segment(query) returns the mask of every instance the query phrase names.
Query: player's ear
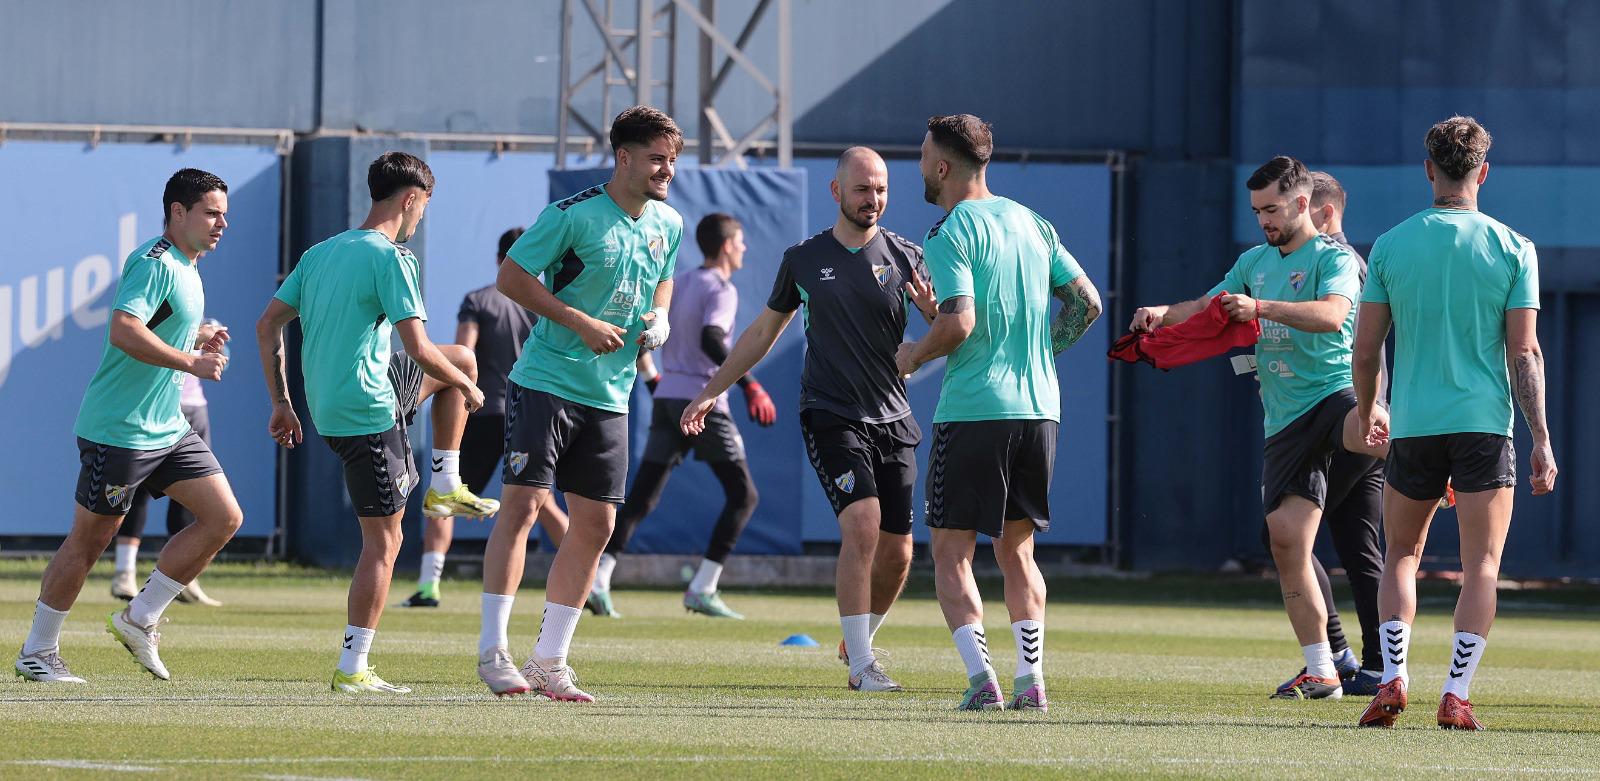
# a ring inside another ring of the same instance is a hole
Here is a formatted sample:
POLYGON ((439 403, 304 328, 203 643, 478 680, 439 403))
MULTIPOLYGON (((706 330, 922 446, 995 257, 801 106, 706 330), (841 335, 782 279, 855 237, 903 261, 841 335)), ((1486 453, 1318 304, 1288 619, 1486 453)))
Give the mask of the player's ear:
POLYGON ((1425 159, 1424 163, 1425 171, 1427 179, 1431 182, 1435 181, 1434 167, 1431 159, 1425 159))

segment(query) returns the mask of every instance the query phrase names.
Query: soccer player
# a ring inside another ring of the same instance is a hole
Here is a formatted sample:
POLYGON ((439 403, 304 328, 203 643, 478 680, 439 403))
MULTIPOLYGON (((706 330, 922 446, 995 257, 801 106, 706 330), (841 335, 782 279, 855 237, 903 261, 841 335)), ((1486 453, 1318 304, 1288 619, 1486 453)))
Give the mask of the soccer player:
MULTIPOLYGON (((1146 332, 1161 324, 1179 323, 1204 309, 1212 297, 1221 293, 1227 314, 1240 322, 1260 319, 1263 333, 1256 347, 1264 414, 1262 505, 1286 609, 1306 662, 1305 670, 1277 689, 1273 697, 1297 699, 1342 698, 1342 678, 1328 636, 1328 607, 1318 581, 1312 547, 1325 508, 1340 506, 1351 492, 1375 490, 1373 484, 1355 479, 1372 469, 1371 459, 1384 457, 1388 445, 1370 446, 1358 432, 1350 365, 1355 316, 1353 303, 1360 289, 1357 255, 1316 231, 1311 218, 1312 178, 1302 162, 1279 155, 1258 168, 1247 181, 1251 205, 1267 242, 1244 252, 1219 284, 1201 298, 1167 306, 1144 307, 1136 311, 1129 329, 1146 332), (1342 451, 1356 457, 1342 461, 1344 472, 1332 473, 1332 461, 1342 451)), ((1344 664, 1354 666, 1348 653, 1344 664)))
POLYGON ((674 269, 682 233, 682 217, 664 203, 683 142, 681 131, 667 114, 639 105, 617 115, 609 132, 616 166, 610 180, 546 207, 507 253, 511 262, 500 266, 497 289, 540 317, 510 376, 506 414, 505 511, 496 522, 486 547, 478 673, 496 696, 535 691, 553 700, 591 702, 595 699, 577 687, 575 675, 567 662, 571 641, 625 491, 628 462, 628 402, 635 380, 638 349, 654 350, 667 341, 674 269), (507 627, 515 593, 523 574, 526 537, 552 488, 565 492, 571 522, 547 577, 543 616, 535 649, 519 671, 510 658, 507 627))
MULTIPOLYGON (((478 368, 478 383, 485 396, 484 406, 468 416, 459 447, 459 478, 473 494, 480 494, 486 487, 503 454, 505 437, 505 405, 507 376, 522 352, 523 344, 532 329, 535 316, 509 300, 491 284, 466 294, 459 309, 455 343, 473 351, 478 368)), ((423 550, 417 591, 401 604, 405 607, 438 607, 440 583, 446 556, 453 537, 454 517, 432 507, 425 507, 423 550)), ((555 545, 559 546, 568 520, 551 495, 538 512, 555 545)), ((454 453, 434 453, 432 465, 435 483, 452 470, 454 453)), ((519 227, 510 229, 500 236, 496 264, 502 264, 510 247, 524 231, 519 227)))
POLYGON ((1045 711, 1048 707, 1043 671, 1045 583, 1033 556, 1035 533, 1049 530, 1048 499, 1061 411, 1054 356, 1077 342, 1102 311, 1098 291, 1059 239, 1054 226, 1030 210, 987 189, 986 170, 993 148, 991 126, 976 116, 961 114, 929 118, 919 163, 927 201, 948 211, 928 232, 923 248, 939 301, 937 315, 923 340, 899 346, 897 368, 905 377, 935 358, 948 356, 936 412, 926 499, 938 599, 970 683, 958 710, 998 710, 1006 707, 987 650, 981 599, 971 569, 978 532, 989 536, 1004 579, 1004 593, 1018 655, 1010 709, 1045 711), (1052 297, 1064 304, 1053 324, 1050 315, 1052 297))
MULTIPOLYGON (((671 324, 679 336, 661 348, 661 371, 652 384, 653 410, 645 454, 598 567, 595 583, 588 597, 588 607, 594 614, 621 618, 611 601, 610 582, 613 568, 639 523, 657 506, 670 473, 690 450, 710 468, 723 490, 725 501, 697 572, 684 593, 684 609, 712 617, 744 618, 726 606, 717 588, 724 564, 755 508, 759 498, 747 466, 743 441, 731 416, 725 393, 718 396, 701 435, 686 436, 678 423, 690 400, 700 393, 720 365, 727 359, 739 296, 729 277, 741 268, 745 249, 742 226, 731 214, 712 213, 699 222, 694 236, 706 262, 674 278, 671 324)), ((750 418, 765 427, 774 424, 777 412, 768 392, 748 373, 738 378, 750 418)))
MULTIPOLYGON (((475 386, 476 364, 471 351, 456 345, 435 346, 426 335, 417 259, 403 244, 413 236, 431 197, 435 179, 425 162, 407 153, 387 152, 369 165, 368 180, 372 206, 361 227, 341 233, 308 249, 272 299, 257 324, 257 336, 272 404, 269 433, 280 446, 291 448, 303 442, 303 430, 291 403, 285 374, 283 328, 298 317, 302 322, 302 368, 312 423, 342 463, 345 483, 362 532, 362 549, 350 587, 342 652, 330 685, 333 690, 348 693, 408 693, 410 689, 385 682, 367 663, 401 541, 401 522, 408 496, 419 480, 406 431, 422 402, 433 396, 432 420, 435 448, 457 451, 468 414, 483 405, 483 393, 475 386), (397 331, 405 350, 391 355, 390 338, 397 331)), ((459 484, 452 492, 429 489, 424 504, 448 506, 450 514, 490 515, 498 508, 492 500, 480 500, 459 484)))
POLYGON ((832 228, 786 250, 765 310, 743 333, 727 359, 685 411, 680 422, 685 433, 696 436, 706 429, 717 398, 764 357, 803 304, 807 348, 801 380, 800 422, 808 456, 839 522, 841 531, 836 587, 849 689, 860 691, 899 691, 903 688, 886 674, 871 640, 904 587, 912 555, 912 506, 916 469, 915 449, 922 439, 893 360, 913 304, 930 321, 935 307, 919 247, 877 225, 888 203, 888 172, 882 157, 867 147, 852 147, 841 154, 830 189, 841 210, 832 228))
POLYGON ((186 167, 172 175, 163 192, 164 234, 139 246, 126 260, 118 286, 100 364, 85 392, 75 426, 81 464, 72 529, 45 570, 31 629, 14 665, 19 676, 42 682, 81 683, 58 653, 61 628, 92 567, 115 534, 138 490, 145 485, 193 511, 197 522, 173 536, 163 548, 155 570, 126 608, 108 616, 106 628, 156 679, 171 679, 158 653, 162 614, 188 583, 194 580, 242 524, 242 512, 214 454, 180 413, 181 375, 218 380, 228 360, 221 350, 229 336, 219 331, 192 353, 204 311, 204 294, 196 263, 217 246, 227 225, 227 184, 211 173, 186 167))
MULTIPOLYGON (((116 599, 131 600, 137 593, 136 563, 148 514, 149 503, 156 497, 148 486, 142 486, 137 493, 115 540, 115 567, 110 591, 116 599)), ((209 448, 211 442, 207 402, 199 378, 191 374, 185 374, 180 397, 181 413, 192 429, 209 448)), ((166 523, 169 538, 194 523, 194 514, 177 502, 169 502, 166 523)), ((186 585, 176 598, 179 602, 217 607, 223 603, 207 595, 196 579, 186 585)), ((208 318, 202 322, 196 337, 196 351, 219 331, 227 329, 216 321, 208 318)))
POLYGON ((1533 495, 1552 493, 1558 472, 1546 420, 1543 359, 1535 330, 1539 296, 1537 255, 1532 241, 1478 211, 1478 193, 1487 177, 1491 135, 1471 117, 1452 116, 1427 131, 1424 169, 1433 191, 1433 204, 1380 237, 1372 248, 1370 277, 1363 293, 1354 369, 1361 428, 1371 441, 1390 440, 1383 511, 1387 546, 1379 599, 1385 648, 1383 683, 1358 724, 1389 728, 1407 705, 1409 640, 1416 611, 1415 579, 1433 511, 1449 480, 1455 489, 1463 578, 1454 618, 1455 632, 1436 723, 1445 728, 1482 730, 1467 695, 1495 615, 1499 565, 1512 514, 1516 477, 1511 404, 1514 395, 1533 437, 1530 465, 1533 495), (1380 349, 1392 324, 1397 336, 1392 420, 1378 407, 1380 349))

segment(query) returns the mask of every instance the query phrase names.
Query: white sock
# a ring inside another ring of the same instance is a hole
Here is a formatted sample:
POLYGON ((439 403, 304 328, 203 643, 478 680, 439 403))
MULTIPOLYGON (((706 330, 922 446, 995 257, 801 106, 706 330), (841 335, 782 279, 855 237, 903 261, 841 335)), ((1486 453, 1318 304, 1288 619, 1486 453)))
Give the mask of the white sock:
POLYGON ((119 573, 136 571, 136 559, 139 548, 139 543, 117 543, 115 547, 115 571, 119 573))
POLYGON ((953 632, 953 639, 964 664, 969 679, 985 673, 991 677, 995 676, 989 655, 986 638, 981 624, 963 625, 953 632))
POLYGON ((60 634, 68 611, 57 611, 38 600, 30 631, 22 650, 23 656, 43 651, 58 651, 60 634))
POLYGON ((723 570, 723 564, 706 559, 702 559, 699 568, 690 583, 687 590, 696 594, 710 594, 717 592, 718 582, 723 570))
POLYGON ((611 578, 617 563, 617 558, 609 553, 601 553, 592 590, 602 592, 608 592, 611 588, 611 578))
POLYGON ((185 587, 187 584, 177 582, 156 568, 152 573, 141 590, 130 603, 128 609, 129 620, 138 626, 147 627, 153 626, 157 622, 164 611, 185 587))
POLYGON ((868 627, 869 643, 874 642, 876 633, 886 618, 886 614, 869 613, 868 627))
POLYGON ((1402 679, 1409 686, 1409 675, 1406 662, 1411 632, 1411 626, 1403 621, 1391 620, 1380 625, 1380 639, 1383 644, 1384 668, 1382 683, 1388 683, 1397 678, 1402 679))
POLYGON ((432 469, 430 487, 441 493, 449 493, 462 485, 459 473, 460 450, 448 450, 432 449, 432 469))
POLYGON ((1330 644, 1327 640, 1301 647, 1306 663, 1306 671, 1308 675, 1324 678, 1338 678, 1338 673, 1334 664, 1330 644))
POLYGON ((558 604, 546 601, 539 634, 534 653, 535 658, 543 662, 549 662, 553 666, 560 666, 565 664, 577 623, 582 613, 582 609, 558 604))
POLYGON ((1015 677, 1033 676, 1037 682, 1043 682, 1042 665, 1044 646, 1043 624, 1040 620, 1024 619, 1011 624, 1017 651, 1017 660, 1015 677))
POLYGON ((421 569, 418 582, 419 590, 431 587, 436 588, 440 582, 447 552, 429 552, 422 553, 421 562, 421 569))
POLYGON ((480 658, 490 650, 496 647, 509 647, 508 634, 508 625, 515 597, 511 595, 502 595, 485 592, 481 596, 481 623, 479 649, 480 658))
POLYGON ((376 630, 347 625, 345 629, 342 650, 337 670, 347 675, 352 675, 362 671, 367 667, 368 656, 376 630))
POLYGON ((857 614, 859 615, 841 616, 840 621, 850 666, 850 672, 852 676, 858 675, 874 662, 875 658, 871 649, 871 638, 869 628, 869 614, 857 614))
POLYGON ((1442 694, 1454 694, 1463 700, 1468 700, 1469 686, 1483 654, 1487 640, 1483 637, 1469 632, 1456 632, 1452 644, 1452 654, 1442 694))

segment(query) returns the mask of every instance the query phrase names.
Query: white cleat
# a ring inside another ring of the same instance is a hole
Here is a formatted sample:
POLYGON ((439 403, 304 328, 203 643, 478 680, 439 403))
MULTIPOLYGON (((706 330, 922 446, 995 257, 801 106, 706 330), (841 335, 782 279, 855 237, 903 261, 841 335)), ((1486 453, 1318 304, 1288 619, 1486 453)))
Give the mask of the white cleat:
POLYGON ((874 660, 860 675, 849 677, 849 688, 854 691, 871 692, 899 692, 904 690, 902 686, 889 677, 878 662, 874 660))
POLYGON ((108 618, 106 631, 117 639, 147 671, 160 680, 170 680, 170 674, 157 653, 161 637, 157 629, 166 619, 162 619, 155 625, 148 628, 137 626, 128 619, 126 609, 112 613, 108 618))
POLYGON ((530 683, 519 671, 505 647, 495 647, 486 652, 480 659, 478 666, 478 675, 496 697, 502 697, 528 693, 531 689, 530 683))
POLYGON ((201 587, 198 578, 187 585, 183 591, 176 597, 177 601, 188 604, 195 604, 210 607, 220 607, 224 603, 209 596, 201 587))
POLYGON ((556 701, 592 703, 596 700, 593 696, 577 688, 577 675, 568 665, 554 665, 548 668, 541 666, 535 658, 530 657, 521 668, 521 674, 532 686, 532 692, 556 701))
POLYGON ((115 598, 130 602, 136 596, 139 590, 135 572, 131 570, 114 572, 110 587, 111 595, 115 598))
POLYGON ((51 650, 24 655, 20 653, 15 663, 16 675, 25 679, 38 682, 78 684, 86 683, 85 679, 73 675, 57 651, 51 650))

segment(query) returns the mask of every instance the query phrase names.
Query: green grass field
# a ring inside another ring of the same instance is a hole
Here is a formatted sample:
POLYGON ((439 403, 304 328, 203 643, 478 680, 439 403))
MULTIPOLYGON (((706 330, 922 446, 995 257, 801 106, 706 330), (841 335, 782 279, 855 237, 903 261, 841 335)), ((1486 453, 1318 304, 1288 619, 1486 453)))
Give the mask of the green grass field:
MULTIPOLYGON (((373 661, 386 678, 415 688, 410 696, 356 699, 327 690, 345 614, 342 577, 289 569, 226 565, 207 575, 207 590, 228 602, 221 610, 174 605, 162 648, 174 680, 153 681, 101 628, 112 601, 102 566, 68 621, 62 650, 87 687, 49 687, 13 678, 0 689, 0 777, 73 778, 132 772, 183 778, 461 778, 504 776, 903 778, 1020 775, 1189 778, 1600 777, 1600 595, 1593 590, 1508 592, 1472 697, 1493 732, 1469 734, 1439 731, 1432 722, 1449 643, 1451 590, 1429 587, 1412 648, 1413 705, 1395 731, 1355 730, 1363 701, 1269 702, 1270 688, 1299 667, 1298 652, 1270 582, 1247 578, 1053 581, 1045 661, 1053 709, 1048 714, 954 713, 963 671, 925 582, 912 590, 878 635, 890 672, 910 690, 898 695, 851 694, 833 650, 839 637, 834 606, 827 593, 729 593, 728 602, 752 618, 736 623, 685 615, 674 592, 616 592, 625 620, 582 620, 572 658, 596 705, 493 699, 474 676, 479 590, 473 582, 446 581, 444 607, 434 611, 389 610, 375 644, 373 661), (823 643, 817 650, 779 647, 781 638, 801 631, 823 643)), ((18 646, 27 631, 42 561, 0 562, 0 634, 18 646)), ((511 629, 518 661, 532 648, 542 593, 522 592, 511 629)), ((991 601, 988 620, 997 669, 1008 681, 1014 660, 1003 605, 991 601)), ((397 583, 391 603, 409 593, 409 583, 397 583)))

